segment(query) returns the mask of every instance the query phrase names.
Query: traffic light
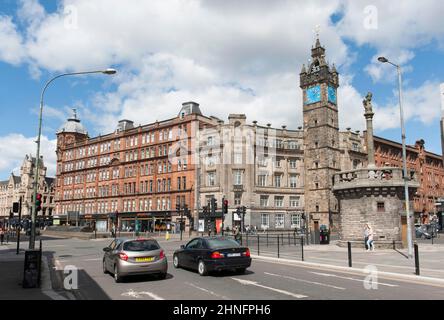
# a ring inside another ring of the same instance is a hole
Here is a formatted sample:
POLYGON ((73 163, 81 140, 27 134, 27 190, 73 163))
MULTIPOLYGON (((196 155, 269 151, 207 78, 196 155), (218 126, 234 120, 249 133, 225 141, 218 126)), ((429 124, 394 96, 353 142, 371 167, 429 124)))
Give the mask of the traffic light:
POLYGON ((228 200, 223 198, 222 201, 222 210, 223 214, 227 214, 228 212, 228 200))
POLYGON ((217 211, 217 202, 216 198, 212 197, 214 198, 211 198, 211 212, 214 213, 217 211))
POLYGON ((243 214, 246 214, 246 208, 247 207, 243 206, 241 208, 243 214))
POLYGON ((38 193, 37 192, 35 204, 36 210, 37 213, 39 211, 43 208, 41 207, 42 201, 42 194, 38 193))

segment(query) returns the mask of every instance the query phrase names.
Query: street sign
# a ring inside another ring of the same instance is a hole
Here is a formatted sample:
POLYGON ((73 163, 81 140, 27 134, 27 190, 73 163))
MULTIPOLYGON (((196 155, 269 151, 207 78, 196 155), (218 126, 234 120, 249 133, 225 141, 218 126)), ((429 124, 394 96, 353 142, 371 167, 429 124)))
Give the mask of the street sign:
POLYGON ((204 226, 205 220, 203 219, 199 219, 198 231, 200 232, 204 232, 204 228, 205 228, 204 226))

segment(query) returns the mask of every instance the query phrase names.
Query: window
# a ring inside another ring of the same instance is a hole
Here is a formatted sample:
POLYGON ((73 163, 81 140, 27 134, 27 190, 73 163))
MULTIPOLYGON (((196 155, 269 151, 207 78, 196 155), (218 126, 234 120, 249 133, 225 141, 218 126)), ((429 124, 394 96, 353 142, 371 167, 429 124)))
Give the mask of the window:
POLYGON ((296 188, 297 186, 297 176, 295 175, 290 175, 290 187, 292 188, 296 188))
POLYGON ((281 160, 280 159, 276 159, 275 162, 275 166, 276 168, 280 168, 281 166, 281 160))
POLYGON ((183 182, 183 188, 185 191, 186 187, 186 177, 184 177, 182 178, 183 182))
POLYGON ((238 192, 237 191, 234 195, 234 204, 237 205, 241 205, 242 193, 238 192))
POLYGON ((377 202, 377 212, 385 212, 385 203, 383 202, 377 202))
POLYGON ((283 207, 284 197, 282 196, 275 196, 275 207, 283 207))
POLYGON ((284 224, 285 220, 283 219, 285 219, 284 214, 276 214, 275 219, 275 228, 284 228, 284 224))
POLYGON ((215 137, 211 136, 207 138, 207 145, 209 146, 213 146, 214 144, 214 138, 215 137))
POLYGON ((297 167, 297 160, 295 159, 290 159, 289 161, 289 165, 291 169, 296 169, 297 167))
POLYGON ((292 214, 291 217, 291 227, 294 228, 300 228, 301 224, 301 215, 299 214, 292 214))
POLYGON ((215 184, 215 172, 208 172, 207 177, 207 185, 210 186, 214 186, 215 184))
POLYGON ((270 220, 269 218, 269 214, 263 214, 265 213, 261 214, 261 228, 264 229, 269 227, 269 221, 270 223, 269 219, 270 220))
POLYGON ((268 201, 269 197, 264 195, 261 195, 260 198, 260 206, 263 207, 268 207, 268 201))
POLYGON ((262 187, 266 186, 266 175, 259 175, 258 178, 258 186, 262 186, 262 187))
POLYGON ((352 143, 352 150, 355 151, 359 151, 359 147, 357 143, 352 143))
POLYGON ((300 205, 300 197, 298 196, 291 196, 290 199, 290 207, 299 207, 300 205))
POLYGON ((275 175, 275 187, 281 187, 281 175, 275 175))
POLYGON ((234 179, 234 185, 242 185, 242 171, 240 170, 235 170, 234 172, 234 176, 233 181, 234 179))
POLYGON ((181 188, 181 177, 178 177, 177 180, 177 190, 180 190, 181 188))

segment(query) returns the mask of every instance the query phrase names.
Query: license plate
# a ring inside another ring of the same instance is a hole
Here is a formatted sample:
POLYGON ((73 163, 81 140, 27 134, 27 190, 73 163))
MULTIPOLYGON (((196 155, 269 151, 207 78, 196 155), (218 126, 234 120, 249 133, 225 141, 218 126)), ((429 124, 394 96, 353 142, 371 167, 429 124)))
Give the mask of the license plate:
POLYGON ((146 257, 142 258, 136 258, 136 262, 150 262, 154 260, 154 257, 146 257))
POLYGON ((241 253, 231 253, 227 254, 227 257, 240 257, 241 255, 241 253))

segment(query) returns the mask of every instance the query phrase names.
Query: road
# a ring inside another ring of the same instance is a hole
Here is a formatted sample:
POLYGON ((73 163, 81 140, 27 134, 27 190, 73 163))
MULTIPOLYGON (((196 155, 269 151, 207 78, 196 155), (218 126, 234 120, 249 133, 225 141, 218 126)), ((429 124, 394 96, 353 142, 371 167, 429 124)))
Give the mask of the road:
POLYGON ((328 269, 298 266, 277 262, 254 259, 252 265, 244 275, 231 272, 202 277, 197 272, 181 269, 174 269, 172 262, 172 253, 180 246, 181 242, 160 240, 160 244, 165 250, 169 264, 168 277, 164 280, 159 280, 154 276, 127 278, 124 283, 115 283, 111 274, 103 274, 102 267, 103 248, 109 244, 109 239, 86 240, 74 239, 54 239, 45 241, 43 246, 50 263, 54 290, 59 294, 69 299, 91 300, 126 299, 137 300, 141 299, 156 300, 247 300, 328 299, 383 300, 392 299, 444 299, 444 286, 428 285, 400 280, 389 280, 378 277, 377 289, 365 289, 365 276, 348 272, 332 271, 328 269), (66 291, 63 287, 64 278, 63 269, 68 265, 75 266, 79 271, 78 289, 66 291))

